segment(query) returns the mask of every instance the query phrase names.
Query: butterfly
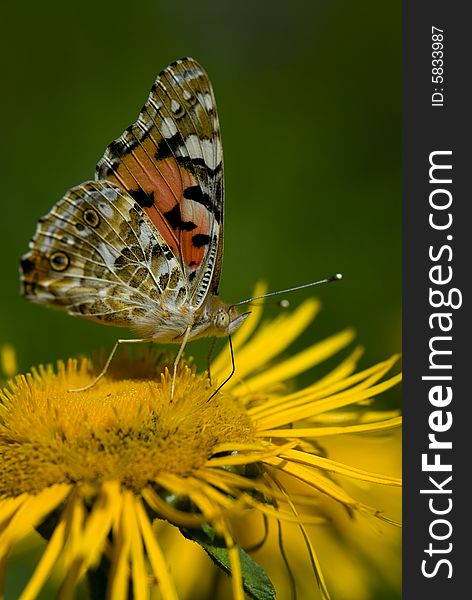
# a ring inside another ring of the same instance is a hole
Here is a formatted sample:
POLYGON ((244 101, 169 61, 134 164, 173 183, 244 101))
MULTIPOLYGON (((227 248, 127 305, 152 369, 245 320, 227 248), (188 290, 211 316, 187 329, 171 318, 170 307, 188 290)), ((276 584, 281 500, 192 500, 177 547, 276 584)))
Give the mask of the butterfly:
POLYGON ((22 293, 28 300, 66 311, 72 315, 110 325, 132 329, 140 338, 136 340, 119 340, 107 362, 106 368, 119 343, 139 341, 180 343, 179 357, 187 341, 206 336, 228 336, 241 325, 249 313, 239 314, 236 308, 221 301, 218 295, 223 256, 224 206, 223 153, 214 94, 209 78, 200 64, 191 58, 184 58, 173 63, 159 74, 136 121, 109 145, 96 167, 95 178, 70 189, 39 222, 28 251, 21 259, 20 273, 22 293))

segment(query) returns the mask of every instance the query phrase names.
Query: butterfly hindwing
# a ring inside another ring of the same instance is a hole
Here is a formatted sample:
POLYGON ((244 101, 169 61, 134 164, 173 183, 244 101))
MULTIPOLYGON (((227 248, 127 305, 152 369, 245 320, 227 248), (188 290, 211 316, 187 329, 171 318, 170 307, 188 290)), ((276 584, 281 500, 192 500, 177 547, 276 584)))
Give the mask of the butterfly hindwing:
POLYGON ((223 159, 218 119, 212 87, 204 70, 195 60, 189 58, 177 61, 160 73, 136 122, 108 147, 103 157, 97 164, 96 178, 118 184, 140 205, 180 263, 188 283, 190 295, 189 302, 195 308, 202 304, 209 291, 217 294, 223 249, 223 159))
POLYGON ((162 298, 178 307, 188 301, 188 289, 178 260, 135 200, 117 186, 107 182, 87 182, 70 190, 39 223, 29 251, 21 261, 23 294, 30 300, 61 308, 72 314, 118 326, 137 328, 160 303, 162 298))

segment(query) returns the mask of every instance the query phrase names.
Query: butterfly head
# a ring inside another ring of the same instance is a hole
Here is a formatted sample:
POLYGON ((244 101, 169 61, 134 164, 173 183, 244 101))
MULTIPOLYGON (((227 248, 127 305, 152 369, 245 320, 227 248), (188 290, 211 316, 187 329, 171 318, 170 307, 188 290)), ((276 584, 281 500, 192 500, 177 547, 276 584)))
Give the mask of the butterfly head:
POLYGON ((202 311, 195 321, 192 327, 191 340, 200 337, 224 337, 230 335, 239 328, 249 315, 249 312, 239 314, 238 309, 233 305, 229 305, 223 302, 215 295, 209 295, 205 303, 202 311))
POLYGON ((229 335, 238 329, 250 314, 250 311, 239 315, 235 306, 232 305, 228 306, 221 304, 214 312, 212 316, 212 325, 217 331, 216 335, 223 336, 229 335))

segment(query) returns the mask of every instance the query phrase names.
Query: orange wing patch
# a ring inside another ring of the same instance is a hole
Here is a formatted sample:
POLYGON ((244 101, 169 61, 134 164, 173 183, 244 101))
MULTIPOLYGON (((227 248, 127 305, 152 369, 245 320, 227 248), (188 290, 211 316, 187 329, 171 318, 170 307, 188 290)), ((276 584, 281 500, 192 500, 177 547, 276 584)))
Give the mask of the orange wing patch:
POLYGON ((165 242, 164 251, 175 256, 186 273, 188 288, 195 306, 203 302, 209 289, 217 293, 221 269, 224 203, 223 162, 219 127, 214 96, 208 77, 200 65, 191 58, 179 60, 160 73, 135 123, 126 129, 121 136, 111 143, 97 165, 95 179, 116 183, 130 195, 146 213, 165 242))
POLYGON ((194 270, 202 264, 210 237, 211 215, 206 207, 191 198, 185 198, 185 192, 199 187, 195 178, 183 167, 179 166, 173 158, 157 160, 153 157, 156 151, 155 143, 148 138, 121 159, 119 166, 107 176, 107 180, 120 185, 139 203, 176 256, 180 256, 187 268, 194 270))

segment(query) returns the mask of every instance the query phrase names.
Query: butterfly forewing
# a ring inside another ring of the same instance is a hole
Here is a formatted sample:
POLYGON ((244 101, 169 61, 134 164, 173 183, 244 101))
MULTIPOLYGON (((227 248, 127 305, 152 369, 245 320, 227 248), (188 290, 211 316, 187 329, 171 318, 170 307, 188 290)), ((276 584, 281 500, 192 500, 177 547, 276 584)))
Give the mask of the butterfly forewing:
POLYGON ((108 147, 96 170, 96 177, 116 183, 125 189, 142 207, 182 265, 190 290, 190 302, 196 309, 204 301, 209 290, 217 294, 222 259, 223 221, 223 167, 222 148, 214 94, 208 78, 202 67, 192 59, 183 59, 172 64, 159 75, 136 122, 108 147))

